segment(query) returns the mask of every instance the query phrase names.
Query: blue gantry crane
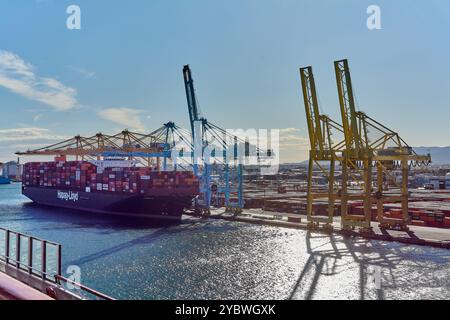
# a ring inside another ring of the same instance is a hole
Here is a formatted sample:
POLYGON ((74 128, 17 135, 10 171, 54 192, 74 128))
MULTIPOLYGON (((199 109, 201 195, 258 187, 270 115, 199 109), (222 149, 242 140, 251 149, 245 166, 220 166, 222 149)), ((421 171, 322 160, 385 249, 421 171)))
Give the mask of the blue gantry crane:
POLYGON ((193 159, 192 160, 193 170, 200 178, 200 194, 196 202, 196 211, 203 214, 209 214, 212 206, 225 206, 228 211, 236 212, 240 212, 244 206, 242 187, 243 163, 239 156, 245 156, 246 155, 238 152, 238 148, 242 147, 245 148, 246 142, 232 135, 225 130, 213 124, 200 115, 198 103, 195 92, 194 83, 191 70, 188 64, 183 67, 183 73, 191 130, 193 159), (216 150, 220 150, 221 154, 216 150))

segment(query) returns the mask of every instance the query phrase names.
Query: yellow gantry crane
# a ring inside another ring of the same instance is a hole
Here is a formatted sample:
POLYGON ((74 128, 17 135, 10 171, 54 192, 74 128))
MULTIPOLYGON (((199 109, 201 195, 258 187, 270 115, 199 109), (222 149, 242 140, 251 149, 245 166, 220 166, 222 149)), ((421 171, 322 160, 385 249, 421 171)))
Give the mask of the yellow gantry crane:
POLYGON ((301 69, 302 86, 311 145, 309 174, 308 179, 307 212, 309 221, 312 226, 316 226, 323 222, 328 228, 332 222, 331 209, 336 200, 340 200, 342 229, 349 229, 359 228, 366 231, 371 229, 371 219, 372 207, 376 204, 378 220, 381 228, 389 228, 407 230, 408 217, 408 178, 410 166, 428 165, 431 161, 430 155, 417 155, 404 141, 398 134, 360 111, 356 111, 353 89, 348 60, 334 61, 334 65, 342 122, 342 126, 335 126, 343 133, 344 141, 334 145, 329 135, 326 142, 323 138, 324 131, 318 132, 317 128, 321 118, 317 104, 317 96, 313 79, 308 80, 308 70, 311 71, 311 67, 301 69), (320 161, 328 161, 332 164, 328 176, 328 193, 319 195, 314 194, 312 183, 313 163, 320 161), (312 211, 314 199, 327 199, 330 205, 328 219, 315 217, 312 211), (402 210, 402 219, 391 219, 384 216, 384 203, 400 202, 402 210), (348 201, 362 201, 364 209, 364 215, 353 215, 349 213, 348 201), (396 189, 389 190, 387 185, 397 170, 401 170, 401 182, 396 189), (340 163, 342 174, 340 184, 336 182, 334 175, 336 162, 340 163), (376 180, 372 181, 373 167, 376 167, 376 180), (336 186, 341 188, 336 192, 330 190, 335 190, 336 186))

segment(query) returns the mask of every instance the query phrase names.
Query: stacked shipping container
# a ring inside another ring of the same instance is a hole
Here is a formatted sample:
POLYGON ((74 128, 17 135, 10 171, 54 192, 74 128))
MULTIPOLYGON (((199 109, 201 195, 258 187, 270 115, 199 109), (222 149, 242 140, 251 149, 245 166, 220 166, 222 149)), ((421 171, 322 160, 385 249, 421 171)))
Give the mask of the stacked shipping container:
POLYGON ((85 192, 112 192, 138 194, 146 195, 154 193, 155 189, 161 189, 170 190, 176 193, 178 188, 191 189, 193 193, 197 193, 198 189, 198 179, 194 176, 192 172, 182 171, 155 171, 150 168, 144 167, 119 167, 101 168, 89 162, 81 161, 59 161, 57 162, 39 162, 27 163, 24 167, 23 182, 25 186, 49 188, 65 188, 77 190, 85 192))

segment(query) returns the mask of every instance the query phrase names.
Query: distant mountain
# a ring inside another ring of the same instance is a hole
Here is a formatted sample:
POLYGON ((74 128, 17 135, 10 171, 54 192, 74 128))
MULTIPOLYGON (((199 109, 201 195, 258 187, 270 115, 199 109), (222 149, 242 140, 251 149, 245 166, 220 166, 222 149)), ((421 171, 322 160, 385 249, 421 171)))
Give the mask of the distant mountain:
MULTIPOLYGON (((450 165, 450 146, 446 147, 413 147, 414 150, 419 154, 426 154, 430 153, 432 158, 432 164, 435 165, 450 165)), ((301 166, 303 167, 308 166, 308 160, 297 163, 287 163, 282 165, 291 166, 301 166)))
POLYGON ((431 155, 432 160, 432 164, 439 165, 450 164, 450 146, 446 147, 413 147, 414 150, 419 154, 426 154, 430 153, 431 155))

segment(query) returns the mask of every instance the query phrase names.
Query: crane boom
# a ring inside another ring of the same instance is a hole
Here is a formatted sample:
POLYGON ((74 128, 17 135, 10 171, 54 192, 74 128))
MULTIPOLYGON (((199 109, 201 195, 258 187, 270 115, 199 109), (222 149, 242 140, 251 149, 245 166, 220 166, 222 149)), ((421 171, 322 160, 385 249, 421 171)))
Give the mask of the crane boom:
POLYGON ((199 115, 195 93, 193 80, 191 71, 189 65, 185 65, 183 69, 184 83, 185 85, 186 95, 190 120, 191 131, 193 138, 194 136, 194 123, 199 120, 199 115))
POLYGON ((304 68, 300 68, 301 81, 306 115, 309 134, 311 150, 323 152, 324 150, 324 140, 320 118, 317 95, 314 78, 311 65, 304 68))
POLYGON ((347 150, 354 150, 357 155, 362 148, 362 143, 358 126, 351 77, 347 59, 334 62, 337 86, 339 98, 340 108, 342 119, 342 123, 344 130, 344 134, 347 150))

